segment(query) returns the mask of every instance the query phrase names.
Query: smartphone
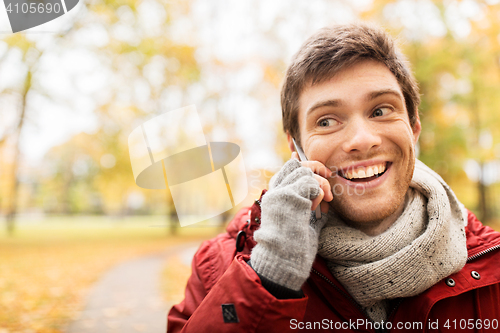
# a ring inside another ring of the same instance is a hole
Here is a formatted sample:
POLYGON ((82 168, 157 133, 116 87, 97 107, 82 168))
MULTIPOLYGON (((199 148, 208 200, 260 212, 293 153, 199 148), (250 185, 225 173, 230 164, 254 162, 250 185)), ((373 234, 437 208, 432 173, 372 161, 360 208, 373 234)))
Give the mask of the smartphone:
MULTIPOLYGON (((307 157, 306 156, 302 150, 296 143, 296 141, 292 137, 293 144, 299 156, 300 161, 308 161, 307 157)), ((320 204, 319 204, 316 209, 316 219, 320 219, 321 217, 321 213, 320 204)))

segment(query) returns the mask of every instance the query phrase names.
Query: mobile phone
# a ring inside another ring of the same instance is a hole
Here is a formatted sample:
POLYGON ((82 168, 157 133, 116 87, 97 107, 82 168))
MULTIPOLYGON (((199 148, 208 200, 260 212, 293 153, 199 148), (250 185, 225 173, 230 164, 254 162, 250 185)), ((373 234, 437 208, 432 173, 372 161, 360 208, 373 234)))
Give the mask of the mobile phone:
MULTIPOLYGON (((295 140, 292 137, 293 144, 299 156, 299 159, 302 161, 308 161, 308 160, 305 154, 301 148, 297 145, 295 140)), ((316 219, 320 219, 321 217, 321 212, 320 205, 319 203, 315 211, 316 213, 316 219)))

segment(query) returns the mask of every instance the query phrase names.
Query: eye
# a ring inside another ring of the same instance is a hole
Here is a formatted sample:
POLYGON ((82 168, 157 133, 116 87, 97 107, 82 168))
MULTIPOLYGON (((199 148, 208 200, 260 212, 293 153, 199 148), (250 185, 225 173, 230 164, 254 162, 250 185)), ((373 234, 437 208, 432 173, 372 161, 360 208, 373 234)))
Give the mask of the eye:
POLYGON ((393 111, 388 107, 382 107, 374 110, 372 114, 372 117, 380 117, 386 115, 390 112, 393 111))
POLYGON ((326 127, 335 125, 336 121, 334 119, 328 118, 323 118, 325 119, 321 119, 318 123, 318 126, 322 127, 326 127))

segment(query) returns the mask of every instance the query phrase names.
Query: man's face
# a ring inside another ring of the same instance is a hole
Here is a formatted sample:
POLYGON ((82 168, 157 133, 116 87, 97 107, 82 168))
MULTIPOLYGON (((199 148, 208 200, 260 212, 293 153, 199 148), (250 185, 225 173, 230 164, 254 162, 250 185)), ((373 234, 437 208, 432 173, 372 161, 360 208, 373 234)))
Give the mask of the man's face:
POLYGON ((415 160, 414 145, 417 141, 420 131, 419 119, 412 130, 410 123, 402 91, 395 77, 384 64, 373 60, 363 60, 341 71, 328 81, 312 86, 306 87, 300 96, 298 117, 302 147, 308 159, 320 161, 334 172, 329 180, 334 196, 331 206, 338 214, 355 227, 366 227, 375 226, 395 213, 402 205, 413 174, 415 160))

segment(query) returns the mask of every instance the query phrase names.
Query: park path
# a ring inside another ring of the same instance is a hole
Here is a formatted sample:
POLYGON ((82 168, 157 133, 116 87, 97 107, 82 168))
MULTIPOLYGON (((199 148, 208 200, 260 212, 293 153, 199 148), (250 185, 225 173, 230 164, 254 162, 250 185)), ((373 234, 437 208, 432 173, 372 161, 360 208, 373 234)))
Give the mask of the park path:
POLYGON ((167 304, 162 298, 159 287, 161 271, 168 257, 178 255, 183 263, 188 266, 200 242, 179 245, 169 248, 163 252, 142 257, 121 263, 111 269, 95 284, 87 297, 85 306, 79 317, 68 326, 66 333, 158 333, 166 332, 166 315, 172 304, 167 304))

